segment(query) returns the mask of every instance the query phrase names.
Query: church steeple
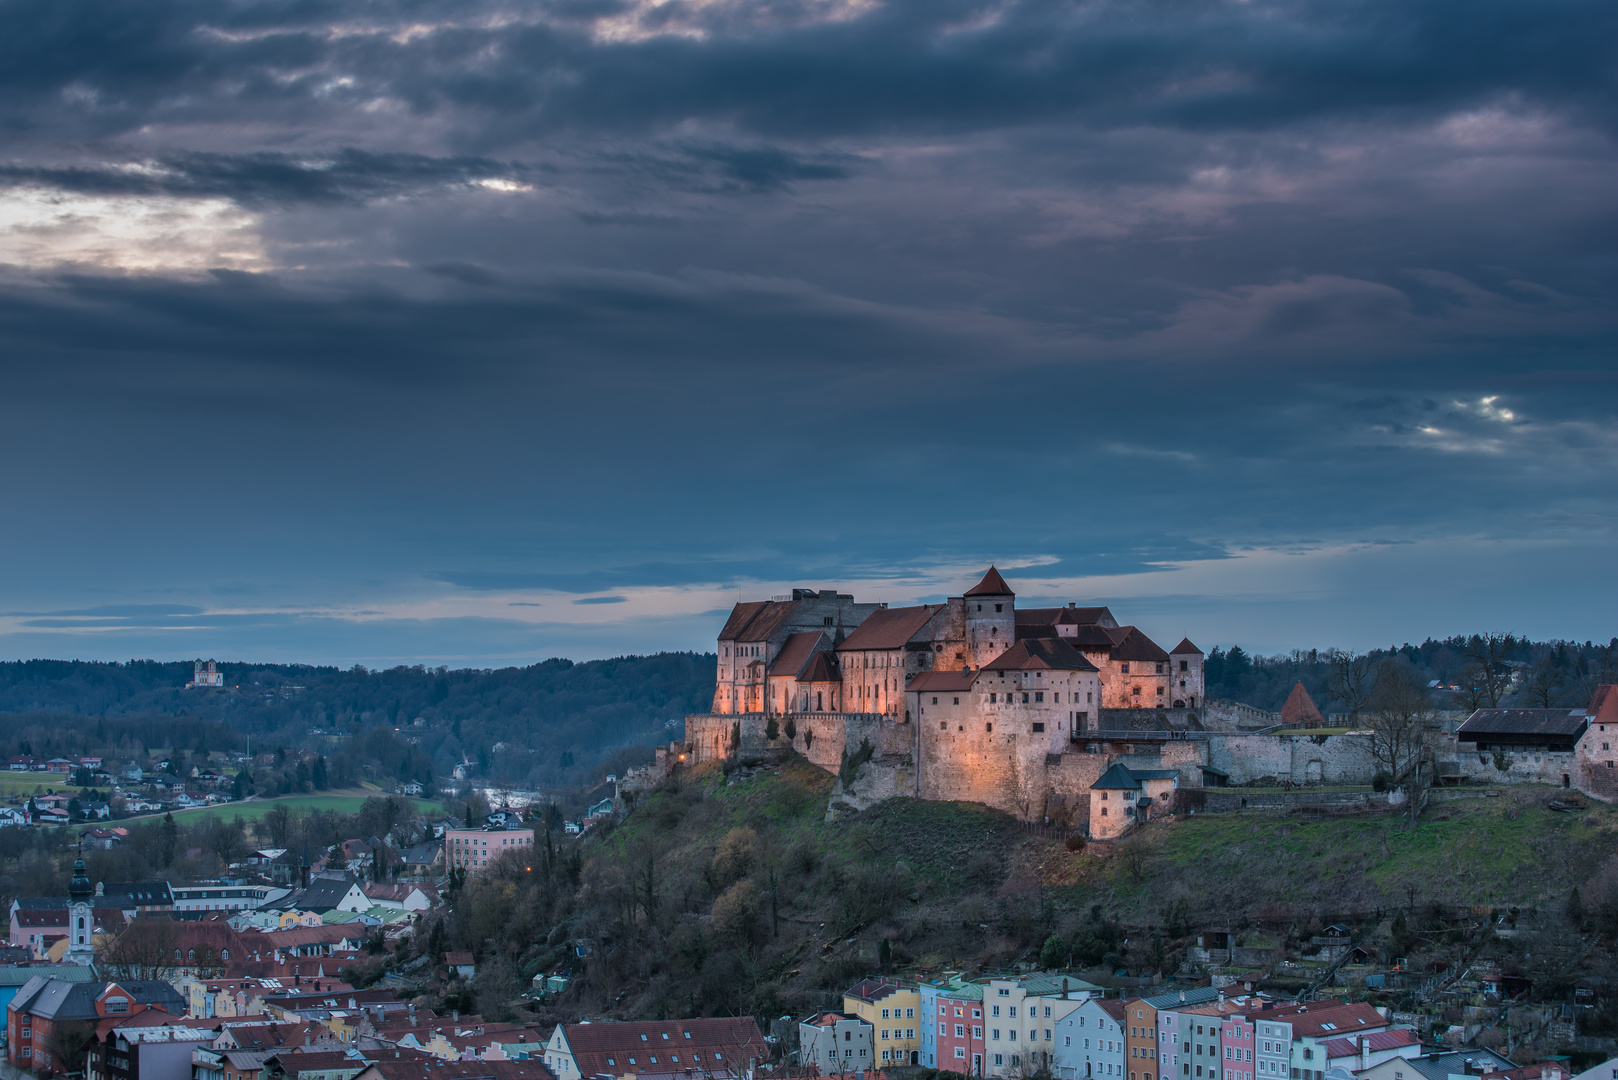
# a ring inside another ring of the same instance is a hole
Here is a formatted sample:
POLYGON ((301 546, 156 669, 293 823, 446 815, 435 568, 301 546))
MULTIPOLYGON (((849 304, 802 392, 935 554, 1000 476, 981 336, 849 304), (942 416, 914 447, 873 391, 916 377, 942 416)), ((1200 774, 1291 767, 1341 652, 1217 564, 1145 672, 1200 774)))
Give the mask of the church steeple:
POLYGON ((83 859, 81 848, 73 867, 73 874, 69 888, 69 896, 71 901, 87 901, 93 896, 94 888, 88 876, 87 867, 83 859))
POLYGON ((94 954, 92 897, 95 893, 83 858, 81 838, 79 852, 74 864, 69 890, 69 945, 66 960, 70 963, 87 965, 92 963, 94 954))

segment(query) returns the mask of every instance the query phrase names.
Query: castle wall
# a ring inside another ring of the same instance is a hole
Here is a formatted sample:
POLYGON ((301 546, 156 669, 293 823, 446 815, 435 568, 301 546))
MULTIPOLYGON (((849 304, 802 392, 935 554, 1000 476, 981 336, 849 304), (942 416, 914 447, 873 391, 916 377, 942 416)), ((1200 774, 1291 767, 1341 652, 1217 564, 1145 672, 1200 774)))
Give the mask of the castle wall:
POLYGON ((1302 736, 1219 733, 1208 737, 1208 764, 1229 773, 1231 784, 1242 784, 1269 777, 1298 784, 1358 785, 1370 783, 1376 767, 1368 751, 1368 740, 1361 735, 1302 736))

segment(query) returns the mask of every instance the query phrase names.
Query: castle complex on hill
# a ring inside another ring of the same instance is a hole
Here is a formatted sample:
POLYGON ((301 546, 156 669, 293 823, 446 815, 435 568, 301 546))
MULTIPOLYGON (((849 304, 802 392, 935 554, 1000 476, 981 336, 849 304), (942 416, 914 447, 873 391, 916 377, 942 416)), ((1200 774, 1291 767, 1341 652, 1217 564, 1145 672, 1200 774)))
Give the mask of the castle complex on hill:
MULTIPOLYGON (((1219 808, 1237 796, 1209 790, 1263 780, 1309 786, 1369 784, 1376 765, 1363 732, 1298 736, 1277 729, 1243 730, 1241 719, 1206 702, 1202 650, 1186 639, 1167 652, 1137 627, 1119 624, 1106 607, 1017 608, 1015 593, 993 566, 976 585, 944 603, 892 608, 831 590, 795 589, 789 596, 736 604, 719 635, 716 685, 711 713, 687 717, 684 743, 661 749, 645 781, 672 766, 731 758, 761 761, 793 751, 841 777, 837 799, 854 808, 892 796, 985 803, 1028 821, 1058 823, 1101 840, 1115 837, 1145 818, 1190 807, 1219 808)), ((1519 754, 1501 756, 1495 735, 1472 739, 1458 720, 1437 740, 1432 768, 1442 780, 1558 782, 1605 798, 1618 793, 1611 764, 1576 755, 1618 703, 1616 696, 1599 710, 1560 710, 1556 717, 1496 719, 1523 728, 1519 754)), ((1300 684, 1285 710, 1294 717, 1321 717, 1300 684)))

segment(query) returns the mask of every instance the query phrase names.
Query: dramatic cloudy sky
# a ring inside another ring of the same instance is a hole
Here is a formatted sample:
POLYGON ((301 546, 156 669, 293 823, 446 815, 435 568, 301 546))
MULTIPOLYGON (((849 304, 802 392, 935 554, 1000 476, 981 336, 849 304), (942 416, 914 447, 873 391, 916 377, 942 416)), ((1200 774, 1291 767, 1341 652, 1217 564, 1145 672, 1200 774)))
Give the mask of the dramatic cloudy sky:
POLYGON ((727 606, 801 585, 835 585, 896 603, 957 593, 994 560, 1026 598, 1105 602, 1158 637, 1261 648, 1383 644, 1479 627, 1595 639, 1618 633, 1618 376, 1614 300, 1618 214, 1618 7, 1609 0, 529 0, 0 0, 0 508, 0 655, 482 664, 708 645, 727 606))

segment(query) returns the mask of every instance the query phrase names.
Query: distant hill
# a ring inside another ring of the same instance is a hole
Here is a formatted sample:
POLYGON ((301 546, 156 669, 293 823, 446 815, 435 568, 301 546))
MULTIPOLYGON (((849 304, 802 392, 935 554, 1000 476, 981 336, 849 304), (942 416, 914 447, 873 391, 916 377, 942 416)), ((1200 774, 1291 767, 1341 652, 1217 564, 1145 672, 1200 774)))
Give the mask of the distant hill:
POLYGON ((6 736, 11 754, 25 741, 34 753, 110 751, 129 739, 151 748, 172 744, 187 749, 242 749, 250 735, 258 747, 301 746, 328 747, 379 728, 397 732, 431 757, 436 772, 446 775, 463 756, 477 763, 488 778, 516 785, 554 785, 582 781, 621 747, 645 747, 680 736, 682 717, 710 706, 716 661, 713 655, 687 652, 625 657, 580 663, 557 658, 529 666, 488 670, 402 667, 385 670, 223 662, 224 689, 183 689, 192 676, 192 664, 132 660, 126 663, 39 660, 0 663, 0 713, 14 717, 6 736))

